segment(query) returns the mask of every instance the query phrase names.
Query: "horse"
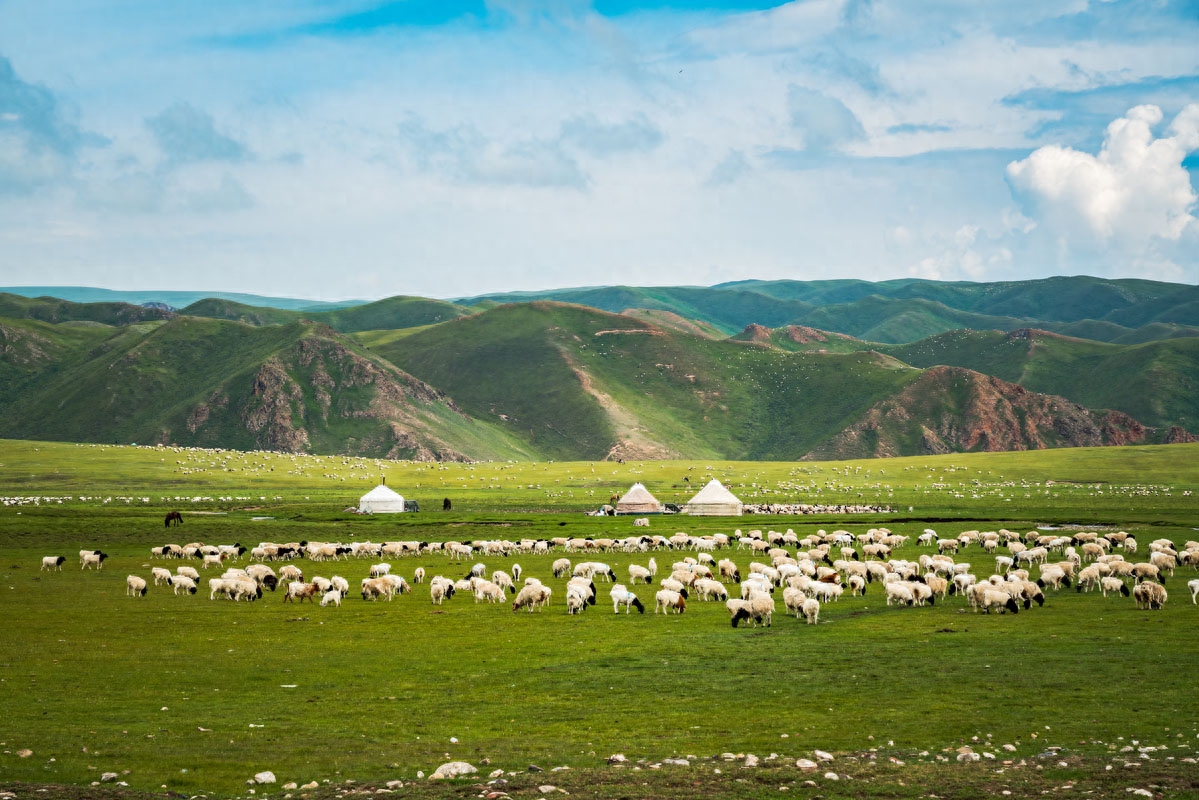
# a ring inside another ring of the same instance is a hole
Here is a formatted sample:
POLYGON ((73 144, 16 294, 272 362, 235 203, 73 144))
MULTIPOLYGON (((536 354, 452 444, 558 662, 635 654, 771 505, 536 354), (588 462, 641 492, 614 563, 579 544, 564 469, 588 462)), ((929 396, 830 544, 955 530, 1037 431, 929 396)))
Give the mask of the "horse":
POLYGON ((183 519, 181 513, 177 511, 172 511, 167 513, 164 519, 164 526, 169 528, 172 524, 179 525, 183 524, 183 519))
POLYGON ((450 498, 446 497, 443 501, 443 511, 450 511, 452 508, 452 504, 450 498))

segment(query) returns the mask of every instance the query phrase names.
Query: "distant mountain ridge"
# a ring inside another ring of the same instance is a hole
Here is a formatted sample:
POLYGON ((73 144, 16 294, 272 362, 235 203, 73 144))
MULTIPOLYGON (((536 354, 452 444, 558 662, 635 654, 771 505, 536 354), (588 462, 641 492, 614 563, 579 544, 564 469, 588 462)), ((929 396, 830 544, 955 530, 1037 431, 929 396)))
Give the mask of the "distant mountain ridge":
POLYGON ((118 302, 78 303, 0 293, 0 436, 83 441, 154 442, 423 459, 509 459, 709 458, 783 460, 1186 441, 1199 424, 1199 327, 1190 327, 1195 286, 1064 278, 1005 284, 837 281, 748 283, 728 288, 679 287, 561 290, 562 299, 507 302, 500 295, 460 303, 403 296, 341 308, 297 311, 207 297, 176 311, 118 302), (1104 342, 1056 333, 1053 329, 1108 334, 1120 342, 1104 342), (1057 317, 1030 322, 1018 312, 1057 317))

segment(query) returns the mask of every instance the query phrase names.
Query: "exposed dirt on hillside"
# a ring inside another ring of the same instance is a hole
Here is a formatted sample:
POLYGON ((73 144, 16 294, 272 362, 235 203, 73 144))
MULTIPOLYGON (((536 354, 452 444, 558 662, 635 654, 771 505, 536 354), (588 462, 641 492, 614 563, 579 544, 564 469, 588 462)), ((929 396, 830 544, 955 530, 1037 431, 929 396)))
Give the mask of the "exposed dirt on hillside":
POLYGON ((30 365, 50 360, 50 355, 48 351, 53 345, 49 339, 38 334, 9 326, 0 324, 0 358, 12 364, 23 365, 30 365))
POLYGON ((935 366, 898 394, 875 405, 864 418, 803 457, 807 459, 829 458, 886 457, 910 454, 1041 449, 1053 447, 1119 445, 1145 442, 1153 431, 1121 412, 1096 413, 1061 397, 1033 393, 1016 384, 962 368, 935 366))

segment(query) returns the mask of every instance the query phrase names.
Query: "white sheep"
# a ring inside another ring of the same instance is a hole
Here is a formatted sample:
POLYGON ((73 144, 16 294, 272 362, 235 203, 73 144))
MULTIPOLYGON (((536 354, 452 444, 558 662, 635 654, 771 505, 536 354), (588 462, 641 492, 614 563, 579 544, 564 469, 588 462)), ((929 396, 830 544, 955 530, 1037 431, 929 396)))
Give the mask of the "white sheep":
POLYGON ((188 566, 180 566, 176 568, 176 574, 187 577, 191 579, 198 584, 200 580, 199 572, 195 568, 188 566))
POLYGON ((514 612, 523 608, 530 613, 548 604, 551 592, 550 588, 538 583, 531 584, 527 582, 514 598, 512 608, 514 612))
POLYGON ((730 611, 732 627, 737 627, 740 621, 752 620, 755 628, 759 625, 770 626, 775 606, 773 599, 766 594, 756 593, 747 599, 731 599, 726 602, 726 608, 730 611))
POLYGON ((513 563, 511 567, 510 572, 513 582, 515 583, 520 581, 523 570, 519 563, 513 563))
POLYGON ((1195 579, 1188 582, 1187 585, 1191 593, 1193 604, 1199 604, 1199 579, 1195 579))
POLYGON ((168 585, 172 586, 174 595, 178 595, 182 591, 188 594, 196 594, 198 590, 196 583, 191 578, 182 575, 168 576, 168 585))
POLYGON ((820 605, 819 601, 813 598, 807 598, 802 605, 802 610, 807 624, 818 624, 818 618, 820 609, 820 605))
POLYGON ((618 614, 620 606, 624 605, 626 610, 626 614, 630 613, 631 607, 636 607, 640 614, 644 614, 645 610, 644 606, 634 593, 630 591, 622 584, 614 584, 610 592, 610 596, 614 604, 614 613, 618 614))
POLYGON ((63 563, 66 561, 65 557, 59 556, 47 556, 42 558, 41 566, 41 570, 60 571, 63 563))
POLYGON ((915 598, 913 594, 906 584, 897 581, 884 583, 884 589, 886 600, 886 605, 889 606, 894 602, 899 604, 911 606, 915 605, 915 598))
POLYGON ((475 585, 474 592, 475 602, 477 603, 485 600, 490 603, 501 602, 504 598, 504 588, 492 581, 480 580, 475 585))
POLYGON ((989 614, 992 608, 1000 608, 1002 613, 1008 611, 1014 614, 1019 613, 1019 606, 1014 598, 1009 593, 991 589, 984 589, 982 593, 981 603, 981 607, 989 614))
POLYGON ((565 558, 561 558, 554 561, 552 565, 552 573, 555 578, 562 578, 572 571, 571 561, 565 558))
POLYGON ((330 579, 331 588, 341 593, 343 597, 349 593, 349 583, 344 577, 337 575, 333 575, 330 579))
POLYGON ((171 585, 171 574, 169 570, 159 567, 153 567, 152 572, 153 582, 156 587, 162 584, 171 585))
POLYGON ((144 597, 147 592, 147 582, 141 577, 134 575, 127 575, 127 595, 132 596, 139 596, 144 597))
POLYGON ((369 578, 378 578, 390 573, 391 565, 388 563, 379 563, 371 566, 369 572, 369 578))
POLYGON ((783 596, 784 605, 788 612, 794 614, 797 619, 801 616, 804 602, 808 597, 801 589, 790 586, 784 589, 783 596))
POLYGON ((417 566, 413 572, 414 582, 418 584, 423 583, 426 575, 426 571, 424 567, 417 566))
POLYGON ((692 587, 698 594, 701 599, 706 601, 715 599, 723 601, 728 599, 728 592, 724 585, 718 581, 708 578, 702 578, 697 580, 693 583, 692 587))
POLYGON ((85 569, 91 566, 95 566, 98 570, 102 569, 103 561, 107 559, 108 555, 99 551, 80 551, 81 569, 85 569))
POLYGON ((455 588, 454 583, 447 578, 439 575, 431 578, 429 583, 430 589, 430 597, 432 603, 440 606, 446 598, 451 598, 455 592, 455 588))
POLYGON ((686 608, 686 601, 683 595, 678 591, 667 589, 661 589, 655 595, 656 603, 655 610, 655 614, 660 612, 668 615, 671 608, 675 609, 676 613, 683 614, 686 608))
POLYGON ((320 603, 321 608, 332 605, 340 607, 342 598, 342 592, 335 589, 331 589, 325 593, 320 603))
POLYGON ((217 553, 218 554, 207 554, 203 556, 202 566, 205 570, 211 567, 221 567, 223 563, 223 558, 221 554, 217 553))
POLYGON ((388 581, 381 578, 363 578, 360 587, 361 596, 363 600, 373 600, 379 597, 384 597, 389 601, 391 601, 394 591, 392 584, 388 581))
POLYGON ((1159 610, 1163 608, 1168 596, 1165 588, 1161 584, 1146 580, 1134 586, 1133 595, 1137 609, 1154 610, 1159 610))
POLYGON ((1103 596, 1106 597, 1108 592, 1118 592, 1126 597, 1130 596, 1130 591, 1125 583, 1118 578, 1110 577, 1105 576, 1101 578, 1099 583, 1103 596))

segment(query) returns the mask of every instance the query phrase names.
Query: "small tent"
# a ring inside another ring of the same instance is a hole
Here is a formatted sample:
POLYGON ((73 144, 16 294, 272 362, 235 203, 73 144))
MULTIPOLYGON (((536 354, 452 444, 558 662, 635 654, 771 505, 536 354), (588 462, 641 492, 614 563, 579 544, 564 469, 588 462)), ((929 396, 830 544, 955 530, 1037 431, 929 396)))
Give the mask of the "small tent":
POLYGON ((358 509, 359 513, 400 513, 405 510, 403 497, 382 483, 361 497, 358 509))
POLYGON ((630 489, 616 504, 616 514, 635 514, 660 513, 664 510, 662 504, 638 481, 630 489))
POLYGON ((743 511, 743 503, 716 479, 712 479, 709 483, 694 496, 684 507, 685 514, 694 515, 731 516, 741 516, 743 511))

